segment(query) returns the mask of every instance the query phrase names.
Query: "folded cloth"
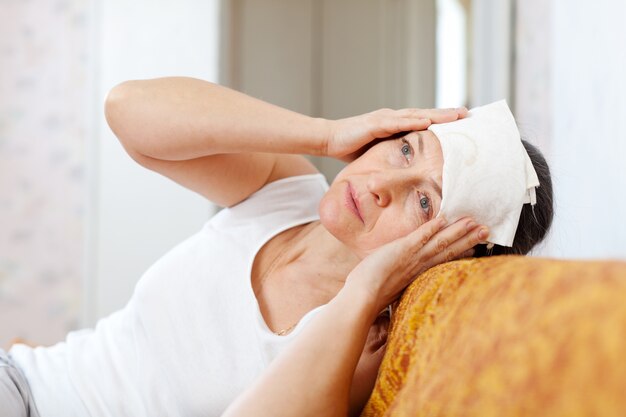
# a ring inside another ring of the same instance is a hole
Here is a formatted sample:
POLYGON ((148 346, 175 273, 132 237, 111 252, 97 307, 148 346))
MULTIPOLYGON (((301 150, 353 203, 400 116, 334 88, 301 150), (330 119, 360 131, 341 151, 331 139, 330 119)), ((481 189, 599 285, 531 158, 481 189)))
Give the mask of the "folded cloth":
POLYGON ((514 118, 505 101, 500 101, 472 109, 466 118, 445 124, 433 124, 429 128, 439 139, 443 153, 442 200, 438 217, 444 216, 450 223, 468 215, 480 224, 488 226, 490 230, 488 243, 506 246, 512 246, 523 204, 536 204, 535 187, 539 186, 538 178, 531 161, 523 145, 514 118))

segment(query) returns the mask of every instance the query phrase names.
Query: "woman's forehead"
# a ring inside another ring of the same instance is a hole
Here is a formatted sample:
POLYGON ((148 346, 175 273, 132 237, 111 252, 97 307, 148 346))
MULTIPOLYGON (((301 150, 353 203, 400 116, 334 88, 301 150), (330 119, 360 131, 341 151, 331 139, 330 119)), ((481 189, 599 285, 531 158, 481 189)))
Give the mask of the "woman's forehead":
POLYGON ((417 154, 427 159, 434 158, 443 160, 443 155, 439 140, 435 134, 427 129, 422 131, 414 131, 407 134, 405 138, 415 144, 415 150, 417 154))
POLYGON ((413 138, 417 140, 418 138, 424 141, 429 143, 434 142, 439 142, 437 137, 432 131, 428 130, 422 130, 420 131, 414 131, 410 132, 405 136, 408 137, 413 138))
POLYGON ((442 193, 443 153, 438 139, 431 131, 415 131, 405 135, 405 140, 409 141, 414 149, 415 157, 420 162, 415 166, 420 168, 423 176, 424 174, 429 178, 426 182, 432 186, 438 196, 441 197, 442 193))

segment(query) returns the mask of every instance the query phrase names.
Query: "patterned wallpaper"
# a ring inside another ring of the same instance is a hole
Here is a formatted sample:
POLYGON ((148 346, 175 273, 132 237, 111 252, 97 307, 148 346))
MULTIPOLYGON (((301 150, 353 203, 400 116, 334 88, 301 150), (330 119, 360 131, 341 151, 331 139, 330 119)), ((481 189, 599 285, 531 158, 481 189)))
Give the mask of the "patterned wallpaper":
POLYGON ((67 332, 77 326, 79 320, 84 238, 85 180, 85 147, 89 101, 85 91, 88 86, 89 30, 86 23, 89 0, 0 0, 0 347, 6 348, 11 338, 22 337, 39 344, 50 344, 62 339, 67 332))

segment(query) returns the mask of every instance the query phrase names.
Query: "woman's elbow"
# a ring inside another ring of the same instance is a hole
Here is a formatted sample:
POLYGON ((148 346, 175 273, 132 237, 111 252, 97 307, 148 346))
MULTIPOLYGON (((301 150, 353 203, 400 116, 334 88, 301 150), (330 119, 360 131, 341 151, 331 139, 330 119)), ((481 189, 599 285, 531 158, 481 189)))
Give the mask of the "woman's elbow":
POLYGON ((112 131, 125 146, 133 145, 129 142, 133 136, 132 131, 133 122, 132 124, 133 113, 132 115, 133 102, 136 98, 138 89, 137 86, 138 81, 125 81, 113 87, 108 93, 105 99, 104 107, 105 117, 108 124, 112 131))

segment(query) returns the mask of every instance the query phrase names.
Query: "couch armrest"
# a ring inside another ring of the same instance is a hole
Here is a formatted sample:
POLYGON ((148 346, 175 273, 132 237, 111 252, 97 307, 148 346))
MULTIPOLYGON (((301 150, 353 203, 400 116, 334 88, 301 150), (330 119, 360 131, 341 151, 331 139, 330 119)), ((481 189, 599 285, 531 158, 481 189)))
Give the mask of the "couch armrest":
POLYGON ((420 276, 405 292, 395 312, 386 352, 373 393, 362 414, 366 417, 435 415, 440 416, 622 416, 626 413, 626 263, 608 261, 590 262, 553 260, 514 256, 495 257, 451 262, 431 269, 420 276))

